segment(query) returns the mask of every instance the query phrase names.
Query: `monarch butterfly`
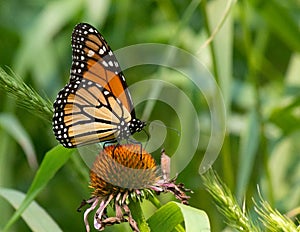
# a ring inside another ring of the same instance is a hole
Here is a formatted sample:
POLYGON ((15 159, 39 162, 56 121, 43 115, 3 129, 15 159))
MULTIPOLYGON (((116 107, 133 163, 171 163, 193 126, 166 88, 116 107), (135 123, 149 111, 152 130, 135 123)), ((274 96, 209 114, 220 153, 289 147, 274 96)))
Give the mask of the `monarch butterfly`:
POLYGON ((70 148, 100 142, 115 142, 123 139, 127 139, 136 132, 141 131, 145 123, 136 118, 132 100, 123 74, 116 58, 112 51, 103 37, 95 28, 85 23, 81 23, 75 26, 72 35, 72 63, 69 83, 58 93, 57 98, 53 105, 54 109, 53 124, 53 131, 58 141, 65 147, 70 148))

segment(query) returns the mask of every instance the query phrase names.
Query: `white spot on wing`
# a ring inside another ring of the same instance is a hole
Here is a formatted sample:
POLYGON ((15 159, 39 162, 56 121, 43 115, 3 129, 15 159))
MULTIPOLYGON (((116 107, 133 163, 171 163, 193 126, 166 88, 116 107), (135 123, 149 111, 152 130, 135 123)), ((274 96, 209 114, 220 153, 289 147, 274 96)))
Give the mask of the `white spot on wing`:
POLYGON ((108 65, 106 61, 103 61, 102 64, 106 67, 108 67, 108 65))
POLYGON ((87 55, 90 57, 94 56, 95 52, 91 50, 89 50, 87 55))

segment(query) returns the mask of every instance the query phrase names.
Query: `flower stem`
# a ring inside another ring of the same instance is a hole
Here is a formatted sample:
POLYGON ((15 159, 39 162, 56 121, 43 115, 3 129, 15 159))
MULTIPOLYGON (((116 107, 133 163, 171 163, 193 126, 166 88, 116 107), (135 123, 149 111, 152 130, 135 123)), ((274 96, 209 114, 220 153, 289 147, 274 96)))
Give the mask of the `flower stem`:
POLYGON ((149 232, 151 231, 146 221, 146 219, 142 211, 141 206, 139 201, 133 202, 135 201, 131 201, 129 205, 128 205, 129 207, 133 218, 136 222, 140 231, 141 232, 149 232))

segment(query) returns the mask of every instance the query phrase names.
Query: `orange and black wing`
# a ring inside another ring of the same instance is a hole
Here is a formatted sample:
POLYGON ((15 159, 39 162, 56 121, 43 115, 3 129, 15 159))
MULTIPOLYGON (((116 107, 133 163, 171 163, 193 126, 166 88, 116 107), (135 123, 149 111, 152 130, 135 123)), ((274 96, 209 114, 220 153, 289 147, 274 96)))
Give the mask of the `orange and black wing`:
POLYGON ((72 64, 70 82, 82 79, 90 80, 98 84, 109 91, 120 100, 124 107, 130 112, 131 112, 132 118, 135 118, 135 113, 131 97, 127 87, 126 81, 119 64, 113 52, 101 34, 95 28, 88 24, 84 23, 79 23, 74 29, 72 35, 72 64))
POLYGON ((55 135, 59 142, 66 147, 74 147, 87 144, 110 141, 127 138, 134 133, 141 130, 144 125, 140 120, 136 119, 130 94, 127 88, 124 76, 114 54, 100 33, 94 28, 88 24, 80 23, 74 28, 72 36, 72 64, 70 78, 70 82, 60 91, 54 104, 53 129, 55 135))
POLYGON ((131 120, 131 116, 118 99, 108 91, 98 84, 94 82, 83 79, 69 83, 60 91, 54 104, 53 129, 57 140, 64 146, 70 148, 93 143, 109 141, 115 141, 120 132, 120 126, 122 123, 127 123, 131 120))

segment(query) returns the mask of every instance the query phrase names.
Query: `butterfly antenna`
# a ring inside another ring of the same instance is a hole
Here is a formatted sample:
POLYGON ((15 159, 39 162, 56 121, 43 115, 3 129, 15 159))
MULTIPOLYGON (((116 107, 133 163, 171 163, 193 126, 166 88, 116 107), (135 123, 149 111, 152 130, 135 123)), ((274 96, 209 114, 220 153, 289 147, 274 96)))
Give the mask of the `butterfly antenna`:
POLYGON ((172 127, 168 127, 166 126, 167 129, 175 131, 178 137, 180 137, 181 136, 181 132, 177 129, 172 127))
MULTIPOLYGON (((181 132, 177 129, 176 128, 167 126, 163 124, 153 121, 147 121, 147 123, 146 121, 147 125, 151 125, 149 124, 152 123, 159 126, 163 127, 176 132, 177 136, 179 137, 181 136, 181 132)), ((149 134, 148 137, 149 139, 149 134)))

